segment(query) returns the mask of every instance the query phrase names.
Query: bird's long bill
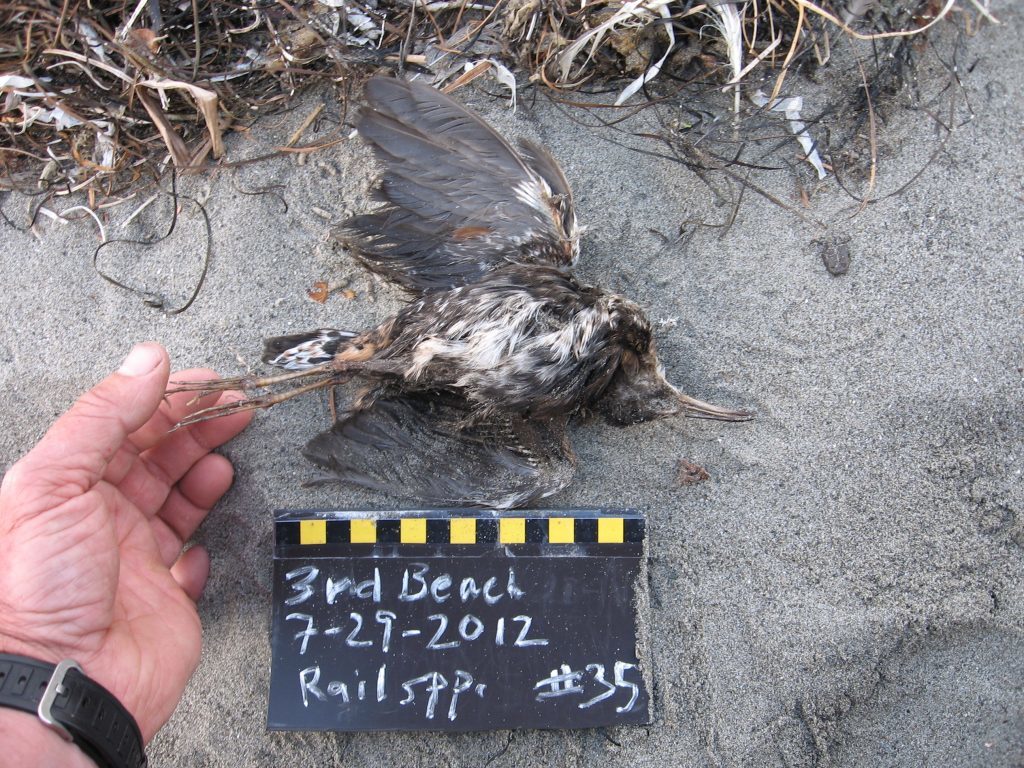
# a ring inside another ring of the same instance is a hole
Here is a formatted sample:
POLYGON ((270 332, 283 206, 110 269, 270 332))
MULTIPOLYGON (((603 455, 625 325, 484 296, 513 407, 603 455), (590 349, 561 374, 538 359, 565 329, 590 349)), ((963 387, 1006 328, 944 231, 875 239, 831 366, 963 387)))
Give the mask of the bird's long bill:
POLYGON ((682 409, 685 416, 695 418, 702 418, 735 422, 752 420, 753 415, 748 412, 728 409, 713 405, 676 391, 677 398, 682 405, 682 409))

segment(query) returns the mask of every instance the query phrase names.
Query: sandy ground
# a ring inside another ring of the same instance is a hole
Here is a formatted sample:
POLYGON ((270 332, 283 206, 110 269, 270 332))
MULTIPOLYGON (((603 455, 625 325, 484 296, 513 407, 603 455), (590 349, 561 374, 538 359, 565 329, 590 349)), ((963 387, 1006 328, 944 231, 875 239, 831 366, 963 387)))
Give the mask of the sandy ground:
MULTIPOLYGON (((388 500, 340 488, 302 488, 312 472, 296 448, 326 424, 326 406, 316 398, 272 409, 225 450, 237 467, 237 482, 196 537, 212 551, 212 578, 200 607, 205 629, 204 659, 176 714, 149 749, 153 766, 252 766, 885 765, 1018 766, 1024 763, 1024 426, 1021 392, 1024 361, 1024 187, 1023 10, 1008 2, 999 7, 1004 24, 972 42, 963 80, 976 113, 910 189, 859 212, 831 181, 815 193, 808 213, 852 238, 849 274, 830 277, 811 243, 821 231, 751 193, 725 237, 705 229, 685 246, 668 247, 652 230, 671 235, 685 219, 723 220, 702 183, 677 165, 623 150, 541 102, 512 114, 480 93, 465 96, 505 131, 542 140, 564 163, 588 229, 581 273, 640 300, 661 323, 657 341, 671 379, 697 397, 757 411, 754 423, 664 422, 623 430, 591 424, 576 431, 582 469, 555 506, 628 505, 644 511, 650 519, 655 721, 650 727, 586 731, 403 735, 268 734, 265 730, 272 510, 283 507, 387 507, 388 500), (676 484, 676 464, 683 457, 706 467, 712 480, 689 488, 676 484)), ((189 194, 207 196, 215 248, 208 279, 193 308, 169 318, 98 279, 90 263, 96 237, 87 225, 42 224, 42 238, 4 228, 0 280, 0 382, 4 428, 0 438, 0 467, 10 466, 80 391, 115 367, 135 340, 158 339, 181 368, 206 364, 228 374, 257 369, 262 336, 324 326, 363 328, 399 307, 398 294, 371 281, 328 243, 322 209, 336 220, 365 205, 369 155, 354 140, 299 164, 289 158, 187 182, 189 194), (357 297, 314 303, 304 293, 319 279, 348 280, 357 297), (243 194, 273 184, 279 196, 243 194)), ((202 223, 188 208, 178 231, 159 248, 112 247, 104 266, 179 301, 198 271, 202 223)), ((894 191, 924 164, 937 144, 921 114, 893 114, 882 130, 881 193, 894 191)), ((169 205, 162 199, 131 232, 135 237, 157 231, 169 205)), ((302 108, 264 135, 279 142, 303 119, 302 108)), ((235 159, 256 154, 255 140, 235 137, 228 148, 235 159)), ((778 173, 775 193, 794 201, 793 178, 778 173)), ((4 210, 24 217, 24 202, 7 199, 4 210)))

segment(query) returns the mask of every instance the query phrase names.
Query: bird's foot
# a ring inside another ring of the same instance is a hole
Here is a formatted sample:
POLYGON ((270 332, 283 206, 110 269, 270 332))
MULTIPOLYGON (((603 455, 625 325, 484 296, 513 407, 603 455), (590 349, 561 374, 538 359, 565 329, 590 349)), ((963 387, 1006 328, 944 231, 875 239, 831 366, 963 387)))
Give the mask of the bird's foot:
POLYGON ((332 384, 343 383, 344 377, 328 363, 305 370, 265 377, 248 376, 190 382, 171 382, 167 394, 183 392, 197 392, 190 404, 211 393, 235 390, 246 392, 274 387, 308 377, 316 377, 315 381, 283 390, 202 409, 194 412, 177 424, 175 428, 239 412, 267 408, 307 392, 332 384))
POLYGON ((233 413, 264 409, 314 390, 336 383, 332 378, 325 378, 281 392, 252 397, 218 405, 196 411, 180 421, 175 425, 174 430, 197 423, 229 415, 233 413))
POLYGON ((171 388, 167 390, 167 394, 192 391, 199 393, 196 399, 214 392, 234 390, 248 391, 266 388, 285 382, 324 372, 325 365, 313 368, 265 377, 246 376, 188 382, 170 382, 171 388))
POLYGON ((171 386, 166 393, 197 392, 190 404, 211 393, 235 390, 248 391, 272 388, 302 379, 316 377, 314 381, 267 394, 199 410, 177 424, 175 428, 231 414, 236 412, 267 408, 319 388, 347 383, 352 376, 361 372, 379 375, 395 375, 401 372, 400 364, 390 361, 355 361, 334 360, 304 370, 264 377, 247 376, 189 382, 170 382, 171 386))

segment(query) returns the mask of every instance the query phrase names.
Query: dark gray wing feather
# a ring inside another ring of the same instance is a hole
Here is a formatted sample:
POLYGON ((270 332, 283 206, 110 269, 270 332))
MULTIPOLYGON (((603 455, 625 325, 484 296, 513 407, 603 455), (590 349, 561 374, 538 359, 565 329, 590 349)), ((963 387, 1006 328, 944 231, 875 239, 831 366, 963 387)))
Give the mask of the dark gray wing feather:
POLYGON ((535 143, 521 138, 519 142, 522 158, 535 173, 545 180, 552 192, 551 198, 556 214, 561 220, 561 231, 573 234, 573 262, 578 256, 578 228, 571 189, 569 183, 557 161, 551 154, 535 143))
POLYGON ((389 78, 374 78, 365 87, 369 108, 362 113, 357 129, 385 166, 375 197, 386 204, 373 213, 353 217, 343 224, 338 235, 368 268, 416 293, 470 283, 497 265, 511 261, 565 266, 573 262, 578 251, 578 235, 569 185, 556 161, 539 147, 524 143, 522 156, 481 119, 430 86, 389 78))
POLYGON ((344 482, 426 504, 444 506, 468 505, 503 509, 528 505, 551 495, 568 485, 574 473, 575 458, 568 443, 565 419, 533 420, 502 414, 481 422, 471 423, 472 410, 463 397, 447 392, 418 392, 378 399, 369 408, 347 415, 307 444, 303 455, 344 482))

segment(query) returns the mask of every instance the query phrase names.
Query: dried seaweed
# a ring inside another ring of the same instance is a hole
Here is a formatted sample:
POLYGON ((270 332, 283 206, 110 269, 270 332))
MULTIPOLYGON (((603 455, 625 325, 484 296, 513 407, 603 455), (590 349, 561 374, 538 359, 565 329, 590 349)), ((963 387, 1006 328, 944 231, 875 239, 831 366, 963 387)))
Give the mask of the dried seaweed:
MULTIPOLYGON (((880 51, 874 73, 865 73, 861 111, 891 80, 902 82, 900 68, 915 40, 943 20, 957 18, 973 28, 982 20, 993 21, 984 0, 707 0, 345 0, 119 0, 26 0, 0 4, 0 188, 62 195, 86 189, 90 208, 158 178, 170 168, 196 170, 223 159, 225 131, 250 125, 256 116, 287 109, 298 92, 314 84, 335 87, 342 103, 356 81, 382 67, 419 72, 448 91, 488 73, 511 91, 513 105, 519 90, 533 83, 561 92, 584 88, 611 90, 621 105, 644 95, 647 104, 674 97, 677 103, 705 104, 717 116, 699 142, 748 142, 766 124, 777 143, 801 141, 809 158, 816 152, 815 119, 795 110, 800 94, 785 91, 792 71, 813 72, 829 61, 838 38, 870 41, 880 51), (711 99, 694 99, 694 93, 725 96, 731 111, 711 99), (749 101, 761 88, 760 109, 749 101), (732 120, 716 120, 730 111, 732 120)), ((306 147, 294 146, 316 115, 312 114, 281 151, 304 154, 331 145, 331 138, 306 147)), ((856 93, 834 112, 856 113, 860 96, 856 93)), ((695 136, 692 124, 675 134, 695 136)))
MULTIPOLYGON (((177 187, 177 174, 172 172, 170 197, 172 202, 171 220, 165 233, 156 237, 142 240, 136 239, 118 239, 108 240, 103 234, 102 241, 93 254, 92 264, 98 275, 108 283, 141 297, 146 305, 162 311, 169 316, 185 312, 194 303, 206 279, 212 254, 213 233, 209 215, 200 201, 192 197, 179 194, 177 187), (118 279, 105 270, 100 263, 100 253, 106 247, 117 244, 150 247, 172 236, 176 230, 181 210, 180 201, 187 201, 193 204, 202 217, 205 229, 206 241, 201 270, 192 290, 185 301, 177 307, 168 306, 166 298, 155 293, 144 290, 118 279)), ((126 225, 159 195, 154 195, 132 214, 125 223, 126 225)))

